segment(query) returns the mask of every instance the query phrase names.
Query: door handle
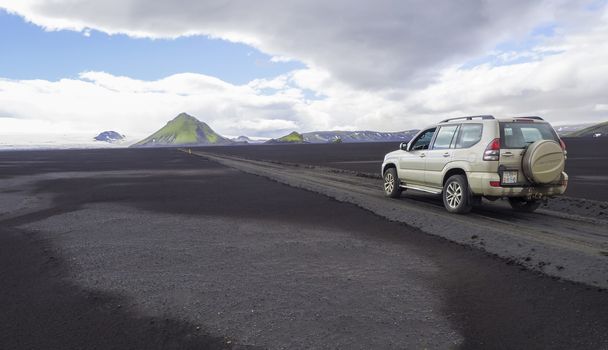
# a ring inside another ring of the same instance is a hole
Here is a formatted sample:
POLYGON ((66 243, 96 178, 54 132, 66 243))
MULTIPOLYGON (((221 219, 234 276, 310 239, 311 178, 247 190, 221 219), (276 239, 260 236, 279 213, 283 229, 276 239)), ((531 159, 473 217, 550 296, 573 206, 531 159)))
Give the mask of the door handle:
POLYGON ((512 157, 513 155, 513 153, 509 152, 504 152, 502 155, 502 156, 507 157, 512 157))
POLYGON ((424 158, 426 155, 423 153, 422 152, 419 156, 419 157, 424 158))
POLYGON ((449 157, 450 155, 451 154, 447 152, 443 154, 443 157, 449 157))

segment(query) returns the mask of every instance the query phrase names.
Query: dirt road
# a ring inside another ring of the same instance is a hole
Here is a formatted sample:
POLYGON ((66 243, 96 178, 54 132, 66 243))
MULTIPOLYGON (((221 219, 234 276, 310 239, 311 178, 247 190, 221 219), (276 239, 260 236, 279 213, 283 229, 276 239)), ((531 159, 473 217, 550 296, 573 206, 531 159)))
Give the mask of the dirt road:
POLYGON ((228 156, 208 152, 194 151, 195 154, 245 172, 266 177, 295 187, 302 188, 326 195, 340 201, 352 203, 392 221, 402 222, 434 235, 440 236, 458 243, 473 246, 542 273, 603 288, 608 288, 608 218, 605 203, 601 202, 571 199, 554 199, 550 205, 533 214, 515 213, 503 202, 486 202, 469 215, 464 216, 448 214, 437 197, 413 191, 405 192, 400 200, 391 200, 384 197, 381 188, 381 182, 376 179, 357 176, 348 172, 340 172, 327 168, 279 164, 228 156))
MULTIPOLYGON (((257 160, 314 165, 347 170, 378 176, 384 155, 389 152, 397 150, 399 146, 399 142, 384 142, 380 143, 309 144, 248 145, 207 147, 199 150, 206 152, 216 153, 257 160)), ((608 201, 608 138, 565 138, 568 152, 568 159, 566 163, 566 170, 570 178, 568 189, 566 195, 570 197, 581 198, 602 201, 608 201)))

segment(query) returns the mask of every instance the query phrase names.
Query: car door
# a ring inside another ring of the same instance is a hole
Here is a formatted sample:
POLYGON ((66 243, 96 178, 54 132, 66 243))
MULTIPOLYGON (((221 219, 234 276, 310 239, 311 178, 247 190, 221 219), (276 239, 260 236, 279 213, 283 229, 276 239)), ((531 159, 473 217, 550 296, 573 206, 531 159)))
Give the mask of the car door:
POLYGON ((431 128, 420 133, 416 138, 412 140, 408 146, 408 150, 403 152, 399 158, 398 173, 399 179, 407 184, 416 184, 421 185, 424 183, 425 159, 428 148, 433 138, 436 128, 431 128))
POLYGON ((439 128, 429 149, 426 153, 425 174, 424 185, 436 188, 441 188, 443 180, 443 170, 447 164, 451 161, 453 153, 453 146, 459 126, 458 124, 453 124, 451 125, 443 125, 439 128))

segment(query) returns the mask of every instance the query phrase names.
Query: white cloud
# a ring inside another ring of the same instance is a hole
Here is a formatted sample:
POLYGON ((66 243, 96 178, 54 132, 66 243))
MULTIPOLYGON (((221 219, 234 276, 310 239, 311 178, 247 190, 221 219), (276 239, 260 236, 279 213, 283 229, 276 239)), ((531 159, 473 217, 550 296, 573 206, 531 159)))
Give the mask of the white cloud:
POLYGON ((568 48, 560 53, 545 57, 538 61, 495 67, 485 65, 467 70, 453 68, 444 70, 438 82, 414 94, 407 100, 410 108, 429 114, 485 113, 509 115, 518 114, 540 114, 555 122, 564 121, 587 121, 608 119, 608 114, 595 106, 608 103, 608 81, 599 77, 608 76, 608 21, 581 35, 579 34, 563 37, 561 45, 568 48))
POLYGON ((182 111, 190 113, 209 123, 220 132, 234 135, 244 133, 262 134, 269 133, 277 135, 286 130, 296 129, 305 126, 306 122, 296 110, 298 104, 302 104, 298 94, 289 93, 290 89, 283 90, 271 95, 263 95, 247 85, 236 86, 208 76, 197 74, 179 74, 155 81, 144 81, 123 77, 118 77, 102 72, 88 72, 80 74, 80 79, 65 79, 54 82, 42 80, 0 80, 0 104, 5 115, 12 117, 9 122, 7 118, 0 119, 3 132, 24 132, 28 130, 44 130, 48 132, 78 132, 87 131, 94 133, 104 130, 115 130, 132 135, 142 136, 159 128, 169 119, 182 111))
POLYGON ((262 132, 270 130, 294 130, 298 128, 298 126, 295 122, 291 120, 277 119, 255 119, 249 120, 239 121, 237 125, 234 125, 235 128, 242 128, 252 130, 258 132, 262 132))
POLYGON ((295 59, 285 56, 272 56, 270 60, 272 62, 278 63, 285 62, 289 62, 296 61, 295 59))
POLYGON ((330 1, 322 0, 289 1, 277 0, 252 1, 248 0, 155 0, 100 0, 0 0, 0 6, 50 30, 66 29, 82 31, 93 29, 112 34, 125 33, 131 36, 161 38, 194 35, 205 35, 248 44, 272 55, 274 61, 294 58, 310 66, 331 72, 333 78, 363 89, 378 89, 419 86, 433 79, 438 68, 459 62, 465 58, 484 53, 503 39, 522 37, 538 24, 561 17, 572 16, 573 10, 581 7, 578 1, 477 0, 464 2, 447 0, 430 3, 424 0, 395 1, 391 0, 363 1, 337 0, 330 1))

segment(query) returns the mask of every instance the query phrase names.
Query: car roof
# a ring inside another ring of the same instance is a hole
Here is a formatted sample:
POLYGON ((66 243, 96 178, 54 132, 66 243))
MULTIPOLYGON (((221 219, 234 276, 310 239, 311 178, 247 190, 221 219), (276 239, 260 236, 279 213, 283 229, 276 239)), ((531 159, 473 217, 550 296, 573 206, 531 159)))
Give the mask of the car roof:
POLYGON ((494 122, 516 122, 539 123, 547 123, 543 118, 536 116, 523 116, 500 118, 498 119, 491 115, 481 115, 477 116, 466 116, 453 118, 449 118, 441 121, 437 125, 452 123, 465 123, 494 122))

